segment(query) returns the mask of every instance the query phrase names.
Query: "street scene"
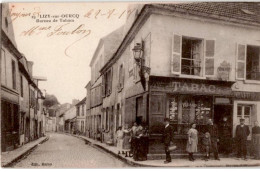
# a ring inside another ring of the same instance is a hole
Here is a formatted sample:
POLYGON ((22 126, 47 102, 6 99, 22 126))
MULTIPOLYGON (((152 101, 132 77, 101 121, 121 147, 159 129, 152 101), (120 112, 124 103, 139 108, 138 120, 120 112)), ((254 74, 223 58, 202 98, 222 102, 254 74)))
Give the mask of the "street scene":
POLYGON ((49 140, 45 143, 41 145, 35 150, 27 157, 19 162, 12 167, 17 168, 61 168, 59 167, 68 168, 112 168, 110 167, 119 168, 130 167, 129 165, 121 161, 106 153, 91 147, 91 146, 86 145, 84 141, 78 139, 71 136, 60 134, 54 133, 49 135, 49 140))
POLYGON ((2 3, 1 48, 1 168, 121 168, 156 167, 260 167, 260 13, 260 2, 183 2, 161 3, 130 3, 125 2, 109 3, 65 2, 67 3, 2 3))

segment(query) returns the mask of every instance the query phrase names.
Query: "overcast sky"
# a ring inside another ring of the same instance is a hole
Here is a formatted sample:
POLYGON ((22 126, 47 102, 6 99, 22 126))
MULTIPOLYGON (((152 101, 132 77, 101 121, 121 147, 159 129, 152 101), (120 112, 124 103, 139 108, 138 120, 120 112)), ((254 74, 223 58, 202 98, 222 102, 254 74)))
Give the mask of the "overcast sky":
POLYGON ((52 94, 56 95, 60 103, 71 102, 72 98, 81 99, 86 95, 85 87, 91 77, 89 64, 100 38, 106 35, 124 24, 127 15, 124 11, 127 7, 127 3, 50 3, 14 3, 10 5, 16 41, 19 51, 25 55, 28 60, 34 62, 33 72, 35 76, 43 76, 47 78, 47 82, 40 82, 40 88, 46 90, 48 94, 52 94), (61 16, 63 13, 63 19, 74 20, 74 22, 67 22, 69 21, 60 22, 60 18, 56 18, 58 22, 53 22, 53 15, 57 15, 61 16), (51 20, 51 22, 36 22, 36 19, 45 20, 51 20), (64 16, 69 14, 75 14, 68 18, 64 16), (39 14, 47 18, 40 18, 39 14))

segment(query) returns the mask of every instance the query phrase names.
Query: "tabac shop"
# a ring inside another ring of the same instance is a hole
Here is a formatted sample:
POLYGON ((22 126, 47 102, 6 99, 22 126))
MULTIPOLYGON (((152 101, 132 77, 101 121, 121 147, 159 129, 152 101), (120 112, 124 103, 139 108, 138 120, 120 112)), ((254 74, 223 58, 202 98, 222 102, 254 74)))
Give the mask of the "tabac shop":
POLYGON ((174 128, 175 136, 180 152, 185 150, 186 135, 191 123, 197 123, 197 130, 202 134, 209 119, 213 119, 214 123, 218 125, 222 120, 224 116, 227 116, 231 126, 232 124, 233 110, 232 91, 231 87, 234 82, 220 81, 213 81, 197 79, 170 78, 162 77, 151 77, 149 83, 150 98, 149 107, 149 129, 151 137, 149 148, 151 153, 157 149, 155 141, 163 131, 164 127, 164 118, 167 117, 171 119, 171 124, 174 128))

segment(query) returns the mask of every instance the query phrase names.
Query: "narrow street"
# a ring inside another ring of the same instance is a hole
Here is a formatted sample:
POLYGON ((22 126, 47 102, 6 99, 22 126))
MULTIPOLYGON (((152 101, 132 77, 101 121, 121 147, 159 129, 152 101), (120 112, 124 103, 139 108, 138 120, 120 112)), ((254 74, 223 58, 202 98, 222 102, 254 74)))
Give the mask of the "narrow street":
POLYGON ((62 134, 50 133, 49 140, 36 148, 33 152, 12 167, 17 168, 115 168, 130 167, 129 165, 117 159, 108 153, 102 152, 90 146, 85 144, 85 142, 75 137, 62 134))

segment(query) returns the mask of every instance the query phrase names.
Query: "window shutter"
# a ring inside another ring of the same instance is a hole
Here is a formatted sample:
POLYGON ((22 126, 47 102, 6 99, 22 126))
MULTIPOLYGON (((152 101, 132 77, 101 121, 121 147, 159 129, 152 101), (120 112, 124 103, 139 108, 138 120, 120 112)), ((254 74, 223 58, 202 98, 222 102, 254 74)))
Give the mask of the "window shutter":
POLYGON ((172 41, 172 49, 171 66, 171 73, 174 74, 178 74, 178 76, 181 72, 181 58, 182 50, 181 52, 182 48, 182 36, 180 35, 173 34, 172 41))
POLYGON ((236 78, 242 80, 246 79, 245 78, 246 68, 246 45, 241 44, 237 44, 237 51, 236 55, 237 53, 236 64, 236 78))
POLYGON ((109 83, 109 94, 108 92, 109 96, 112 92, 112 86, 113 74, 113 70, 112 66, 110 70, 109 83))
POLYGON ((205 76, 213 76, 214 74, 214 64, 215 58, 214 60, 215 52, 215 40, 205 40, 205 76))
POLYGON ((102 86, 101 84, 102 90, 102 97, 105 97, 105 75, 106 74, 102 75, 102 86))
POLYGON ((125 74, 124 65, 122 68, 122 74, 121 87, 122 89, 124 86, 124 80, 125 74))

